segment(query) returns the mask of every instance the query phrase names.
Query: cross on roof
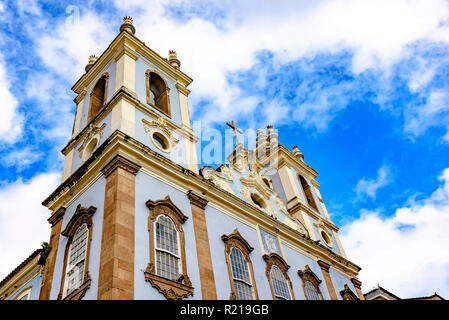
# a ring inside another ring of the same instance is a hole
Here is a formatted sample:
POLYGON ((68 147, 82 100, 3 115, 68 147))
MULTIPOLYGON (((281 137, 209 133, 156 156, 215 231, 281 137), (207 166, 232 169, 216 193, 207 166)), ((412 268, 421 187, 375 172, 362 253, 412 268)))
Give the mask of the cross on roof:
POLYGON ((234 121, 233 121, 230 123, 226 122, 227 125, 233 129, 236 139, 236 144, 238 145, 240 143, 238 137, 238 133, 242 134, 243 133, 240 129, 239 130, 236 126, 234 121))

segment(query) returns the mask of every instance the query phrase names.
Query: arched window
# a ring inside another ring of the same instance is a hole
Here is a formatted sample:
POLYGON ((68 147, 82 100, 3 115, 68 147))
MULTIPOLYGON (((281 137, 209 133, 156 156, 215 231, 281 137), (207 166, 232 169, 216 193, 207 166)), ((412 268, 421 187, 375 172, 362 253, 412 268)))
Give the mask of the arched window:
POLYGON ((148 221, 150 252, 150 261, 144 273, 146 282, 147 281, 168 299, 178 299, 185 298, 193 294, 194 289, 187 273, 187 269, 185 253, 185 240, 182 225, 188 218, 174 205, 169 196, 164 199, 155 201, 147 200, 146 205, 150 210, 148 221))
POLYGON ((180 255, 178 233, 172 221, 168 216, 160 215, 155 222, 156 246, 156 275, 176 281, 180 275, 180 255))
POLYGON ((249 256, 253 249, 239 233, 236 228, 234 232, 228 235, 222 235, 222 239, 225 243, 225 255, 228 268, 231 289, 230 300, 251 300, 258 299, 257 291, 255 284, 254 273, 251 260, 249 256))
POLYGON ((305 289, 309 300, 321 300, 321 299, 317 290, 317 287, 310 281, 306 281, 305 284, 305 289))
POLYGON ((93 88, 90 95, 90 104, 88 116, 88 123, 102 110, 106 103, 107 91, 108 78, 110 77, 106 74, 99 79, 93 88))
POLYGON ((147 103, 155 108, 167 116, 171 117, 170 105, 169 94, 169 88, 167 84, 163 78, 157 73, 147 69, 146 75, 147 79, 146 78, 147 98, 147 103))
POLYGON ((291 300, 291 298, 287 282, 279 267, 278 267, 274 265, 271 270, 271 279, 273 286, 274 292, 277 300, 291 300))
POLYGON ((15 300, 29 300, 30 298, 31 291, 32 287, 28 287, 18 294, 17 295, 14 299, 15 300))
POLYGON ((57 299, 70 299, 72 300, 81 299, 89 288, 91 281, 90 275, 88 271, 90 247, 93 226, 92 217, 96 210, 95 207, 84 208, 79 204, 74 214, 64 230, 61 234, 67 238, 66 250, 65 250, 63 270, 60 292, 57 299))
POLYGON ((292 284, 287 272, 290 267, 285 261, 282 257, 275 253, 271 253, 269 254, 265 254, 263 257, 266 263, 266 273, 271 289, 273 299, 280 300, 294 300, 295 298, 293 292, 292 284))
POLYGON ((308 183, 303 176, 299 175, 298 176, 299 181, 300 179, 301 186, 303 190, 303 192, 309 206, 313 208, 314 210, 318 211, 318 208, 314 199, 310 185, 308 183))
POLYGON ((84 222, 76 231, 73 238, 72 242, 69 248, 69 257, 68 264, 66 270, 65 287, 64 292, 64 296, 68 295, 80 287, 83 282, 87 248, 88 230, 87 226, 84 222))
POLYGON ((266 204, 263 198, 257 194, 253 193, 250 196, 251 199, 254 204, 255 204, 263 210, 267 209, 266 208, 266 204))
POLYGON ((304 269, 305 270, 299 270, 298 273, 303 282, 303 288, 305 296, 307 300, 323 300, 323 297, 319 287, 321 281, 316 274, 312 271, 308 265, 306 265, 304 269))

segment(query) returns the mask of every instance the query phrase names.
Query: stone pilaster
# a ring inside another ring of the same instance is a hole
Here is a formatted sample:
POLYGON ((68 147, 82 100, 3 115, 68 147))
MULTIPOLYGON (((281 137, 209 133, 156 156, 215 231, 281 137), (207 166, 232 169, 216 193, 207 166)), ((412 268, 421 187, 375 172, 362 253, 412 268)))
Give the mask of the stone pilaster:
POLYGON ((56 210, 48 220, 51 225, 51 232, 50 239, 49 243, 52 249, 50 251, 46 260, 43 272, 43 276, 40 293, 39 300, 49 300, 51 291, 52 285, 53 276, 57 253, 61 231, 62 222, 64 214, 65 214, 66 208, 62 207, 60 209, 56 210))
POLYGON ((211 256, 207 227, 205 216, 205 208, 208 202, 208 201, 190 191, 189 191, 187 195, 191 203, 195 235, 198 262, 200 274, 202 294, 202 300, 216 300, 217 298, 214 275, 211 256))
POLYGON ((321 260, 318 260, 318 263, 322 271, 322 273, 324 277, 329 294, 332 300, 338 300, 332 280, 330 276, 329 271, 330 265, 327 263, 321 260))
POLYGON ((352 278, 351 281, 353 284, 356 290, 358 296, 360 300, 365 300, 364 296, 361 290, 361 288, 362 282, 355 278, 352 278))
POLYGON ((106 183, 102 237, 100 259, 100 265, 98 289, 98 300, 130 300, 134 298, 134 251, 135 207, 135 176, 140 167, 132 162, 118 155, 114 159, 109 162, 102 170, 106 178, 106 183))

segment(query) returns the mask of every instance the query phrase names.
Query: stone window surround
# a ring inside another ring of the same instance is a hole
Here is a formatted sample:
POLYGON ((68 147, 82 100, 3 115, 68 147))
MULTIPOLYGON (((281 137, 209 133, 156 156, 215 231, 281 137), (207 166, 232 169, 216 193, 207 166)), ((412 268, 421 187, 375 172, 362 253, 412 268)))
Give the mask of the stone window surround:
POLYGON ((342 296, 343 300, 359 300, 359 299, 355 293, 351 290, 347 284, 345 284, 344 287, 344 289, 340 291, 340 295, 342 296))
POLYGON ((92 236, 93 224, 92 219, 93 215, 96 211, 95 207, 91 206, 87 208, 81 206, 81 204, 78 204, 76 211, 64 230, 60 233, 64 236, 68 238, 65 250, 64 257, 63 269, 58 300, 64 299, 65 300, 80 300, 85 294, 90 287, 91 281, 91 277, 88 269, 89 267, 89 260, 92 236), (79 288, 73 291, 68 295, 64 297, 64 281, 65 283, 67 265, 70 246, 76 231, 83 223, 86 223, 89 231, 88 234, 85 263, 84 264, 84 277, 83 282, 79 288))
POLYGON ((324 300, 319 285, 322 282, 318 277, 310 268, 308 265, 305 265, 304 270, 298 270, 298 274, 302 281, 302 285, 306 299, 309 300, 309 299, 306 288, 306 282, 309 281, 315 288, 319 295, 321 300, 324 300))
POLYGON ((167 82, 158 70, 154 69, 149 69, 145 71, 146 83, 146 92, 147 104, 151 106, 168 117, 169 118, 171 118, 171 111, 170 96, 169 91, 170 93, 170 89, 167 83, 167 82), (167 99, 166 104, 167 102, 166 110, 155 105, 150 102, 150 87, 151 73, 157 74, 162 80, 164 82, 165 86, 165 87, 164 91, 160 93, 161 95, 165 94, 167 95, 167 99))
POLYGON ((271 272, 272 266, 276 265, 281 271, 284 277, 287 282, 290 292, 291 296, 291 300, 295 300, 292 283, 289 276, 288 276, 287 272, 290 267, 282 257, 275 253, 271 253, 269 254, 264 254, 263 257, 266 263, 266 274, 270 287, 273 299, 276 299, 276 296, 274 290, 273 284, 271 278, 271 272))
POLYGON ((259 299, 255 280, 253 267, 252 262, 250 257, 250 253, 255 249, 249 245, 249 244, 240 234, 236 228, 231 234, 227 235, 222 235, 221 238, 225 244, 225 255, 229 278, 231 287, 230 300, 236 300, 236 296, 235 289, 234 280, 230 258, 232 248, 239 249, 243 255, 247 263, 251 279, 252 284, 253 296, 255 300, 259 299))
POLYGON ((98 113, 100 113, 101 109, 105 107, 107 102, 108 87, 109 77, 109 73, 105 72, 98 77, 98 79, 92 87, 89 100, 89 108, 87 118, 87 123, 88 123, 93 119, 95 118, 98 113), (104 91, 103 104, 101 108, 96 114, 92 114, 92 101, 91 97, 93 94, 93 90, 97 84, 104 76, 105 80, 105 86, 104 91))
POLYGON ((164 199, 155 201, 149 200, 145 203, 150 211, 148 218, 149 244, 150 252, 150 260, 144 273, 146 281, 150 282, 153 287, 155 288, 168 299, 181 299, 193 295, 194 289, 187 272, 185 249, 185 237, 182 225, 188 218, 175 205, 167 195, 164 199), (156 250, 154 234, 155 234, 154 226, 155 222, 160 215, 165 215, 171 219, 178 233, 181 261, 181 267, 182 275, 180 281, 175 281, 156 275, 156 265, 155 256, 156 250))

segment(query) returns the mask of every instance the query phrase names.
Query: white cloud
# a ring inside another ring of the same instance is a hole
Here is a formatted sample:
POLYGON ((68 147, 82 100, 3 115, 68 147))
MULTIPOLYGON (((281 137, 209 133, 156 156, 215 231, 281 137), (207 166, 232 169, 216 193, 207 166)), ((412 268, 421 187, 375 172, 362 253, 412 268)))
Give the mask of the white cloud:
POLYGON ((59 24, 49 21, 38 29, 30 30, 33 34, 36 41, 37 52, 45 65, 53 69, 53 71, 62 76, 66 79, 75 82, 84 72, 84 68, 88 61, 88 57, 92 54, 99 56, 107 48, 108 42, 113 41, 114 33, 110 32, 110 23, 93 12, 87 12, 86 14, 78 17, 68 16, 64 20, 60 20, 59 24), (55 30, 50 33, 44 33, 43 36, 41 32, 49 29, 55 30))
POLYGON ((355 190, 359 199, 363 199, 367 197, 374 199, 376 198, 376 194, 379 189, 386 186, 392 182, 392 174, 389 165, 384 165, 378 169, 376 178, 372 179, 363 178, 359 180, 355 188, 355 190))
POLYGON ((10 91, 10 85, 11 87, 10 78, 8 75, 4 60, 2 55, 0 55, 0 95, 1 99, 0 106, 1 115, 0 120, 0 141, 11 143, 15 141, 21 133, 22 129, 23 120, 22 116, 18 113, 18 102, 14 95, 10 91))
POLYGON ((401 297, 409 297, 433 294, 435 291, 444 297, 449 297, 449 237, 448 229, 449 222, 449 167, 443 171, 440 178, 442 185, 428 198, 418 202, 412 201, 410 205, 397 209, 394 215, 384 219, 379 211, 363 211, 360 218, 341 228, 341 237, 349 258, 362 268, 359 277, 363 282, 363 291, 368 291, 379 283, 380 285, 401 297))
POLYGON ((38 161, 42 158, 43 154, 41 152, 34 150, 29 146, 22 149, 17 149, 5 154, 2 158, 2 165, 8 167, 15 166, 19 172, 27 168, 32 164, 38 161))
POLYGON ((2 279, 25 259, 30 254, 36 249, 40 248, 41 243, 44 241, 48 242, 50 234, 50 226, 47 221, 50 215, 50 211, 40 204, 60 182, 60 175, 55 173, 45 173, 37 176, 28 182, 24 182, 20 179, 12 183, 0 187, 0 278, 2 279))
POLYGON ((446 88, 439 89, 432 89, 429 94, 425 98, 425 103, 415 106, 410 106, 405 119, 406 120, 404 129, 406 133, 412 134, 414 136, 419 136, 426 132, 426 130, 433 126, 445 125, 449 128, 449 123, 447 119, 449 112, 449 95, 446 88))
MULTIPOLYGON (((449 18, 449 6, 445 0, 407 0, 392 1, 384 0, 367 1, 351 0, 327 1, 280 1, 275 3, 255 1, 234 2, 230 1, 205 1, 193 2, 180 0, 168 2, 164 1, 134 0, 130 2, 115 1, 115 6, 125 14, 132 14, 137 31, 136 35, 162 56, 167 56, 169 48, 177 50, 184 71, 193 77, 191 103, 193 111, 198 110, 198 102, 205 99, 210 100, 213 108, 208 106, 193 115, 211 123, 222 122, 231 118, 244 120, 255 114, 261 117, 272 115, 269 111, 264 113, 265 101, 259 97, 249 97, 247 92, 239 89, 237 85, 230 84, 227 77, 234 72, 254 67, 256 53, 266 49, 274 53, 276 62, 281 65, 318 52, 336 53, 345 50, 353 51, 352 68, 354 72, 359 73, 370 68, 380 68, 388 71, 389 67, 411 53, 403 49, 422 38, 434 41, 449 41, 442 31, 446 27, 441 23, 449 18), (184 16, 177 17, 166 10, 166 6, 178 7, 184 16)), ((118 31, 111 29, 110 17, 89 12, 81 17, 80 23, 73 26, 66 21, 52 27, 57 31, 38 38, 39 53, 45 63, 57 72, 73 80, 81 75, 89 53, 100 54, 118 31)), ((282 116, 269 118, 280 122, 291 121, 293 115, 295 121, 308 126, 324 130, 337 112, 346 106, 345 101, 338 101, 343 104, 337 108, 331 101, 316 99, 299 105, 283 105, 282 116), (305 116, 319 113, 314 117, 305 116)), ((411 86, 418 86, 417 77, 411 86)), ((332 97, 331 87, 327 96, 332 97)))

